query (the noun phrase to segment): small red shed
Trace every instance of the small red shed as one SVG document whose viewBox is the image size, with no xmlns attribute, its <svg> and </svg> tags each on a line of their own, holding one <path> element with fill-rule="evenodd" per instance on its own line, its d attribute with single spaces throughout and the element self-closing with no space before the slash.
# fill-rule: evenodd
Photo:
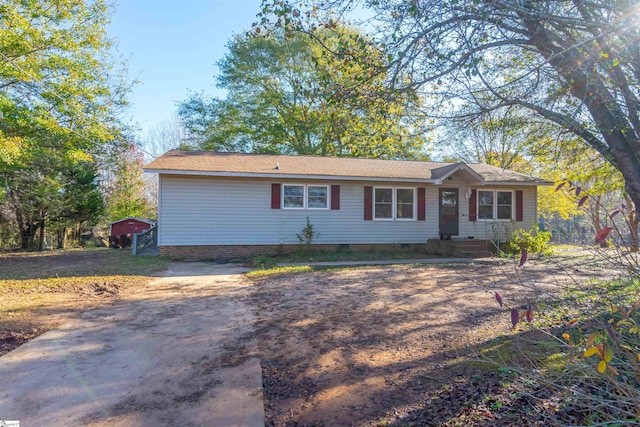
<svg viewBox="0 0 640 427">
<path fill-rule="evenodd" d="M 109 231 L 110 241 L 110 247 L 126 247 L 131 245 L 126 243 L 131 241 L 131 236 L 142 232 L 149 229 L 157 224 L 157 221 L 151 219 L 130 217 L 111 222 Z"/>
</svg>

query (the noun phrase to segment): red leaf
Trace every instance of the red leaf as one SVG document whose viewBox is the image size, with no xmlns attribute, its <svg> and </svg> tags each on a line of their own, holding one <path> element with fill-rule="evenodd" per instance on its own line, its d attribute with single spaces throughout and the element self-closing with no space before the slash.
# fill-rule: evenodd
<svg viewBox="0 0 640 427">
<path fill-rule="evenodd" d="M 526 312 L 526 319 L 528 323 L 531 323 L 533 319 L 533 312 L 531 308 L 529 308 Z"/>
<path fill-rule="evenodd" d="M 621 212 L 619 209 L 614 210 L 610 215 L 611 220 L 612 219 Z"/>
<path fill-rule="evenodd" d="M 582 191 L 582 187 L 578 186 L 577 188 L 576 186 L 576 197 L 579 196 Z"/>
<path fill-rule="evenodd" d="M 598 231 L 595 237 L 595 244 L 599 244 L 606 240 L 613 229 L 613 227 L 606 227 Z"/>
<path fill-rule="evenodd" d="M 499 304 L 501 308 L 503 307 L 503 303 L 501 295 L 497 292 L 495 292 L 495 298 L 496 300 Z"/>
<path fill-rule="evenodd" d="M 514 328 L 520 320 L 520 315 L 518 310 L 514 308 L 514 309 L 511 310 L 511 321 Z"/>
<path fill-rule="evenodd" d="M 566 182 L 563 182 L 561 183 L 556 187 L 555 192 L 556 192 L 562 189 L 566 184 Z"/>
<path fill-rule="evenodd" d="M 581 207 L 587 200 L 589 196 L 588 195 L 584 195 L 586 196 L 583 196 L 580 200 L 578 204 L 578 207 Z"/>
<path fill-rule="evenodd" d="M 621 313 L 621 314 L 625 319 L 629 319 L 629 315 L 627 311 L 621 306 L 617 306 L 616 309 L 617 311 Z"/>
<path fill-rule="evenodd" d="M 519 267 L 521 267 L 526 263 L 528 256 L 528 252 L 526 249 L 522 249 L 522 252 L 519 264 Z"/>
</svg>

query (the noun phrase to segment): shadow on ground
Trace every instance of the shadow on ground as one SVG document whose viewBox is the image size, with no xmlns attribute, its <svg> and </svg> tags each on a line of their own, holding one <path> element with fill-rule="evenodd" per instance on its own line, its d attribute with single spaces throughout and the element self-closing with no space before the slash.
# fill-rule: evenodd
<svg viewBox="0 0 640 427">
<path fill-rule="evenodd" d="M 308 425 L 338 426 L 349 425 L 550 425 L 557 415 L 555 406 L 531 399 L 511 373 L 478 362 L 477 356 L 494 346 L 496 336 L 512 334 L 508 311 L 499 307 L 493 294 L 498 290 L 509 308 L 526 308 L 530 302 L 573 284 L 573 279 L 543 267 L 516 270 L 511 263 L 498 265 L 394 267 L 317 272 L 260 280 L 255 285 L 252 300 L 258 315 L 257 327 L 251 337 L 257 337 L 262 360 L 267 426 Z M 535 341 L 530 332 L 521 331 L 521 339 Z"/>
</svg>

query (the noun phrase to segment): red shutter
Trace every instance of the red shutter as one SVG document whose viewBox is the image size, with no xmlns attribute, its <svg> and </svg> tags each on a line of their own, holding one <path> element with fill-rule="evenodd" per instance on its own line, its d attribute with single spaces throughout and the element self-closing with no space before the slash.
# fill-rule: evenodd
<svg viewBox="0 0 640 427">
<path fill-rule="evenodd" d="M 521 190 L 516 190 L 516 221 L 523 221 L 523 191 Z"/>
<path fill-rule="evenodd" d="M 369 186 L 364 186 L 364 220 L 372 220 L 373 214 L 373 188 Z"/>
<path fill-rule="evenodd" d="M 331 210 L 339 210 L 340 208 L 340 185 L 331 185 Z"/>
<path fill-rule="evenodd" d="M 477 190 L 473 189 L 472 191 L 471 189 L 471 195 L 469 199 L 469 221 L 473 222 L 477 221 Z"/>
<path fill-rule="evenodd" d="M 280 209 L 281 203 L 281 184 L 277 183 L 272 183 L 271 192 L 271 209 Z"/>
<path fill-rule="evenodd" d="M 426 201 L 425 188 L 421 187 L 418 189 L 417 204 L 418 202 L 417 213 L 417 219 L 420 221 L 425 221 L 426 219 L 426 207 L 425 205 Z"/>
</svg>

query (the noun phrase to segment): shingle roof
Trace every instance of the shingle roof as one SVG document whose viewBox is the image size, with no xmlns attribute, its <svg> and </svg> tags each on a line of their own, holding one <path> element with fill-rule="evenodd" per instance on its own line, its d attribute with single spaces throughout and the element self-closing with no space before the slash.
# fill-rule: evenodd
<svg viewBox="0 0 640 427">
<path fill-rule="evenodd" d="M 548 184 L 543 180 L 515 172 L 483 164 L 474 164 L 372 159 L 354 158 L 253 154 L 225 153 L 209 151 L 193 151 L 171 150 L 145 166 L 145 171 L 167 174 L 192 174 L 201 175 L 279 177 L 293 176 L 308 177 L 334 177 L 365 180 L 390 179 L 432 182 L 445 178 L 462 167 L 470 169 L 483 178 L 484 182 L 495 182 L 533 184 Z"/>
</svg>

